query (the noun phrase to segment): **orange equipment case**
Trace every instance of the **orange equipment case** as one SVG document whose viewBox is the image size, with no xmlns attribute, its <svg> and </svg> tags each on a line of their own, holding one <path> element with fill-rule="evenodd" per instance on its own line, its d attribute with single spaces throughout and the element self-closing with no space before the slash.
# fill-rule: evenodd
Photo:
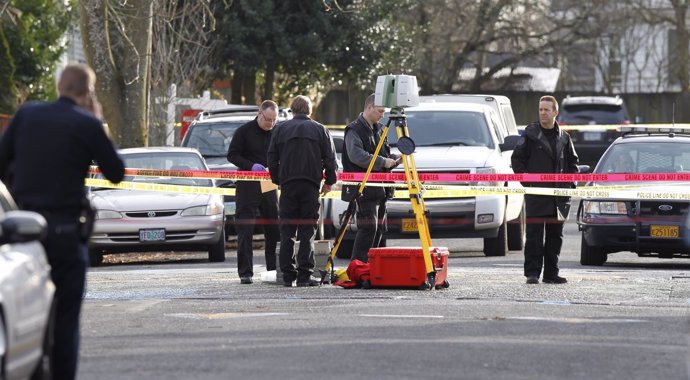
<svg viewBox="0 0 690 380">
<path fill-rule="evenodd" d="M 385 247 L 381 248 L 371 248 L 368 252 L 368 260 L 370 267 L 370 282 L 372 287 L 403 287 L 426 288 L 427 276 L 422 248 L 418 247 Z M 447 277 L 448 249 L 444 247 L 431 247 L 430 251 L 432 263 L 436 271 L 435 285 L 436 289 L 448 287 Z"/>
</svg>

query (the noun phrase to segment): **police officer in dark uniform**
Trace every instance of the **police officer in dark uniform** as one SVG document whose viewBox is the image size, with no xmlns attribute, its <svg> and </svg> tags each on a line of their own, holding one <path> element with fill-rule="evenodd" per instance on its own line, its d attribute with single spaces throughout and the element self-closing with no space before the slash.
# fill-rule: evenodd
<svg viewBox="0 0 690 380">
<path fill-rule="evenodd" d="M 124 174 L 124 167 L 105 131 L 102 122 L 84 107 L 97 107 L 93 94 L 95 75 L 91 69 L 84 65 L 69 65 L 63 71 L 58 82 L 59 99 L 52 103 L 28 103 L 20 108 L 0 140 L 0 178 L 9 183 L 10 192 L 21 208 L 38 212 L 47 219 L 48 231 L 44 244 L 51 268 L 51 277 L 56 286 L 56 317 L 54 331 L 53 370 L 55 379 L 75 379 L 79 348 L 79 318 L 88 264 L 87 243 L 89 231 L 88 221 L 80 220 L 90 208 L 85 195 L 84 181 L 93 159 L 97 162 L 106 178 L 113 182 L 122 181 Z"/>
<path fill-rule="evenodd" d="M 560 284 L 568 282 L 564 277 L 559 276 L 558 260 L 563 240 L 563 225 L 568 216 L 570 197 L 525 195 L 526 211 L 527 216 L 524 273 L 528 284 L 538 284 L 543 265 L 542 282 Z M 569 135 L 560 129 L 555 119 L 558 113 L 558 103 L 553 96 L 542 96 L 539 102 L 539 121 L 527 126 L 519 143 L 513 152 L 511 160 L 514 173 L 578 173 L 578 158 Z M 573 188 L 575 183 L 522 183 L 526 187 L 562 187 Z"/>
<path fill-rule="evenodd" d="M 385 111 L 385 107 L 378 107 L 374 105 L 375 95 L 372 94 L 366 98 L 363 111 L 356 120 L 352 122 L 346 127 L 344 137 L 344 149 L 342 155 L 343 171 L 348 172 L 366 172 L 378 144 L 382 136 L 383 126 L 379 122 L 382 118 Z M 382 187 L 365 186 L 362 195 L 356 200 L 357 206 L 357 231 L 351 256 L 352 260 L 368 261 L 368 252 L 370 248 L 379 246 L 383 233 L 386 229 L 385 220 L 387 195 L 392 194 Z M 399 157 L 391 154 L 389 144 L 385 140 L 372 167 L 372 172 L 383 172 L 391 169 L 400 163 Z M 350 202 L 359 185 L 348 185 L 343 187 L 342 200 Z"/>
<path fill-rule="evenodd" d="M 278 224 L 278 203 L 277 190 L 262 192 L 260 182 L 256 181 L 238 181 L 236 188 L 236 226 L 238 242 L 237 256 L 238 260 L 238 273 L 242 284 L 251 284 L 253 275 L 253 236 L 257 215 L 261 215 L 265 241 L 265 250 L 266 270 L 271 271 L 276 269 L 276 248 L 280 235 Z M 260 105 L 257 118 L 241 126 L 234 134 L 229 147 L 227 158 L 241 170 L 266 172 L 268 146 L 270 142 L 272 131 L 276 123 L 278 112 L 277 104 L 270 100 L 266 100 Z"/>
<path fill-rule="evenodd" d="M 320 205 L 319 198 L 319 187 L 322 195 L 328 193 L 336 182 L 337 165 L 333 140 L 327 128 L 309 117 L 312 111 L 312 103 L 308 97 L 299 95 L 291 101 L 292 119 L 281 123 L 275 128 L 268 150 L 268 166 L 273 182 L 280 186 L 281 194 L 279 203 L 281 243 L 279 257 L 279 263 L 283 276 L 285 286 L 291 286 L 296 279 L 298 286 L 317 286 L 319 282 L 311 279 L 314 263 L 312 244 L 316 231 Z M 295 234 L 300 243 L 296 261 L 294 253 Z M 321 186 L 325 169 L 325 182 Z"/>
</svg>

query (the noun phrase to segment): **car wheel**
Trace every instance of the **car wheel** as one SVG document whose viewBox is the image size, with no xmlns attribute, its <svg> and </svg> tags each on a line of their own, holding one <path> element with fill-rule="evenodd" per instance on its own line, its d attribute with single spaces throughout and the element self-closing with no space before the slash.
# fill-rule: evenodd
<svg viewBox="0 0 690 380">
<path fill-rule="evenodd" d="M 581 238 L 581 243 L 580 262 L 582 265 L 597 266 L 601 266 L 606 262 L 607 258 L 607 254 L 599 247 L 593 247 L 587 244 L 584 234 Z"/>
<path fill-rule="evenodd" d="M 216 243 L 211 246 L 208 253 L 210 262 L 225 262 L 225 242 L 226 244 L 225 230 L 221 228 L 221 235 Z"/>
<path fill-rule="evenodd" d="M 44 338 L 42 348 L 42 353 L 39 361 L 31 376 L 31 380 L 49 380 L 53 378 L 52 365 L 53 360 L 52 356 L 54 344 L 55 313 L 56 307 L 56 302 L 53 299 L 44 335 Z"/>
<path fill-rule="evenodd" d="M 525 237 L 525 232 L 526 216 L 524 204 L 522 210 L 519 217 L 508 223 L 508 249 L 511 251 L 522 251 L 524 247 Z"/>
<path fill-rule="evenodd" d="M 352 255 L 352 251 L 354 247 L 354 239 L 346 239 L 344 238 L 341 242 L 337 252 L 336 253 L 336 257 L 342 259 L 350 259 Z"/>
<path fill-rule="evenodd" d="M 491 238 L 484 238 L 484 244 L 483 251 L 486 256 L 506 256 L 508 252 L 507 235 L 507 223 L 504 221 L 499 228 L 497 237 Z"/>
<path fill-rule="evenodd" d="M 103 261 L 103 254 L 102 250 L 93 248 L 90 248 L 88 253 L 89 255 L 89 263 L 91 267 L 97 267 L 102 265 Z"/>
</svg>

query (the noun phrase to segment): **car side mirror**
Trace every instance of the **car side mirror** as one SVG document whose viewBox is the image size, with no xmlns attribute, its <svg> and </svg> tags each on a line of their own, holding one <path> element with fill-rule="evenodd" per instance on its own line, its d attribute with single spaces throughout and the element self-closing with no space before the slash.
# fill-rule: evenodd
<svg viewBox="0 0 690 380">
<path fill-rule="evenodd" d="M 8 211 L 0 220 L 0 244 L 6 244 L 23 243 L 42 239 L 45 235 L 47 231 L 47 223 L 43 216 L 37 213 L 28 211 Z"/>
<path fill-rule="evenodd" d="M 591 168 L 590 165 L 577 165 L 578 169 L 578 173 L 587 173 L 589 172 Z"/>
<path fill-rule="evenodd" d="M 518 143 L 522 137 L 523 136 L 515 135 L 508 135 L 510 136 L 506 136 L 503 143 L 499 144 L 499 147 L 502 152 L 507 151 L 514 150 Z"/>
</svg>

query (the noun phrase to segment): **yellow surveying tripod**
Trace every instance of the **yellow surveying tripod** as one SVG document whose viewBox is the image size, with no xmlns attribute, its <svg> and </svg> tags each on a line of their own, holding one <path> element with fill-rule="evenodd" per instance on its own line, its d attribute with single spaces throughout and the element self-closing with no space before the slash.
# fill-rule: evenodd
<svg viewBox="0 0 690 380">
<path fill-rule="evenodd" d="M 420 238 L 427 277 L 424 287 L 428 289 L 435 289 L 436 273 L 430 254 L 431 241 L 423 197 L 423 190 L 420 183 L 413 155 L 415 148 L 414 142 L 409 136 L 405 115 L 402 107 L 393 107 L 390 112 L 389 119 L 383 131 L 363 179 L 354 196 L 350 201 L 342 221 L 337 238 L 325 267 L 321 274 L 321 283 L 323 284 L 327 275 L 332 274 L 333 266 L 333 260 L 339 248 L 353 214 L 356 210 L 356 201 L 361 195 L 386 137 L 391 123 L 394 123 L 398 137 L 397 148 L 402 154 L 402 162 L 404 166 L 405 176 L 410 199 L 415 216 Z"/>
</svg>

